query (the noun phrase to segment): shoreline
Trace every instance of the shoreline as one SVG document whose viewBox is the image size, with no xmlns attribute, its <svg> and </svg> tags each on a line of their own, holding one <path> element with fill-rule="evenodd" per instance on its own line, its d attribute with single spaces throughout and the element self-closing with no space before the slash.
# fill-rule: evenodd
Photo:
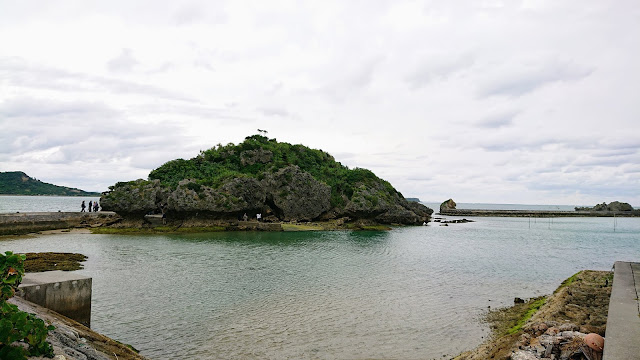
<svg viewBox="0 0 640 360">
<path fill-rule="evenodd" d="M 347 218 L 332 220 L 309 222 L 266 222 L 199 218 L 177 219 L 170 219 L 164 223 L 162 217 L 154 216 L 148 216 L 140 219 L 124 218 L 114 212 L 104 211 L 97 212 L 40 212 L 0 214 L 0 236 L 9 236 L 43 234 L 76 233 L 81 232 L 101 234 L 144 234 L 167 233 L 188 233 L 230 231 L 331 231 L 338 230 L 361 231 L 384 231 L 391 230 L 393 226 L 409 226 L 397 224 L 383 224 L 367 220 L 359 220 L 351 221 Z"/>
<path fill-rule="evenodd" d="M 461 353 L 452 359 L 456 360 L 515 359 L 543 359 L 537 354 L 556 353 L 573 353 L 579 351 L 587 332 L 605 336 L 609 304 L 612 287 L 613 272 L 609 271 L 582 270 L 562 282 L 551 295 L 530 299 L 525 302 L 515 298 L 513 306 L 489 311 L 485 319 L 493 330 L 488 340 L 471 350 Z M 553 340 L 551 344 L 544 345 L 549 339 Z"/>
</svg>

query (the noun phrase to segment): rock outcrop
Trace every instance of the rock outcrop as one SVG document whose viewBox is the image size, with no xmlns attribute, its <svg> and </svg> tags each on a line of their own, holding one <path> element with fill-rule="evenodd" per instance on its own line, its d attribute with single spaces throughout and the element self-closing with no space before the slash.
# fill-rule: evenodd
<svg viewBox="0 0 640 360">
<path fill-rule="evenodd" d="M 54 352 L 54 360 L 109 360 L 113 359 L 134 360 L 145 360 L 146 358 L 125 345 L 105 336 L 95 332 L 81 324 L 58 313 L 25 300 L 19 297 L 14 297 L 7 301 L 17 306 L 22 311 L 34 314 L 48 324 L 53 324 L 56 328 L 48 333 L 47 341 L 52 345 Z M 36 358 L 29 359 L 46 359 L 41 357 Z"/>
<path fill-rule="evenodd" d="M 444 212 L 450 210 L 455 210 L 456 208 L 456 203 L 451 199 L 449 199 L 445 201 L 440 205 L 440 212 Z"/>
<path fill-rule="evenodd" d="M 259 213 L 266 221 L 309 221 L 347 218 L 351 220 L 368 220 L 385 224 L 421 224 L 429 221 L 433 210 L 417 202 L 409 202 L 387 182 L 365 169 L 350 170 L 334 160 L 329 154 L 299 145 L 290 145 L 260 136 L 251 136 L 243 144 L 222 146 L 204 152 L 190 160 L 176 159 L 151 172 L 149 180 L 139 180 L 117 183 L 102 195 L 100 203 L 103 209 L 113 211 L 126 218 L 137 218 L 150 213 L 165 213 L 169 219 L 197 219 L 238 220 L 246 214 L 252 219 Z"/>
<path fill-rule="evenodd" d="M 285 221 L 309 221 L 315 219 L 330 208 L 330 201 L 331 189 L 328 185 L 321 183 L 313 178 L 309 173 L 302 171 L 298 166 L 289 166 L 269 175 L 263 182 L 266 195 L 266 200 L 265 204 L 278 219 Z"/>
<path fill-rule="evenodd" d="M 630 212 L 635 210 L 629 203 L 624 203 L 617 201 L 615 201 L 608 204 L 604 201 L 602 204 L 598 204 L 593 207 L 576 207 L 575 210 L 578 211 L 598 211 L 605 212 L 603 211 L 618 212 Z"/>
</svg>

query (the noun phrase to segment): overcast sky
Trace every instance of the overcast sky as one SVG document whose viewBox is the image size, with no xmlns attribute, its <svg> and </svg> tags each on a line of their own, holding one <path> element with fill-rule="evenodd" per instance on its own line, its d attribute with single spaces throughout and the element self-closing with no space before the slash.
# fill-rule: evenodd
<svg viewBox="0 0 640 360">
<path fill-rule="evenodd" d="M 149 171 L 174 158 L 190 158 L 217 144 L 238 143 L 261 128 L 278 140 L 325 150 L 346 166 L 369 168 L 408 197 L 440 202 L 452 198 L 458 202 L 591 205 L 618 200 L 640 206 L 640 8 L 636 0 L 506 1 L 244 1 L 0 1 L 0 171 L 22 171 L 45 182 L 100 192 L 119 181 L 147 178 Z"/>
</svg>

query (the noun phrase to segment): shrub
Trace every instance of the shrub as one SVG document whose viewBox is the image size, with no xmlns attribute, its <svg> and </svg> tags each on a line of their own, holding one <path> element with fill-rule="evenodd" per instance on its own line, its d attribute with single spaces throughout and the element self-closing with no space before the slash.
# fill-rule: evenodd
<svg viewBox="0 0 640 360">
<path fill-rule="evenodd" d="M 27 256 L 6 251 L 4 255 L 0 253 L 0 272 L 1 276 L 0 291 L 0 359 L 26 359 L 30 356 L 38 356 L 53 357 L 53 349 L 46 339 L 48 332 L 55 329 L 52 325 L 47 326 L 42 319 L 37 318 L 34 314 L 29 314 L 19 310 L 17 306 L 6 301 L 14 295 L 24 273 L 23 262 Z M 27 343 L 27 349 L 17 343 Z"/>
</svg>

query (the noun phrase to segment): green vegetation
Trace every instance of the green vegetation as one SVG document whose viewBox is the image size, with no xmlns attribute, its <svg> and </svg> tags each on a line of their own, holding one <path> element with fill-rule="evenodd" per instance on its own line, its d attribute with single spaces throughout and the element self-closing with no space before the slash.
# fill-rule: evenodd
<svg viewBox="0 0 640 360">
<path fill-rule="evenodd" d="M 399 194 L 388 182 L 381 179 L 369 170 L 360 168 L 350 169 L 338 162 L 330 155 L 323 151 L 309 148 L 305 146 L 279 142 L 261 135 L 248 136 L 241 144 L 218 145 L 208 150 L 201 151 L 199 155 L 189 160 L 179 159 L 170 161 L 152 171 L 149 176 L 149 180 L 159 180 L 163 185 L 174 188 L 184 179 L 195 179 L 195 184 L 188 186 L 198 193 L 202 186 L 217 188 L 230 178 L 250 177 L 262 180 L 266 173 L 273 173 L 292 164 L 309 173 L 317 180 L 323 182 L 331 187 L 331 205 L 335 207 L 344 205 L 344 198 L 350 199 L 360 190 L 368 188 L 373 189 L 381 189 L 375 196 L 367 195 L 374 206 L 379 200 L 375 197 L 389 198 Z"/>
<path fill-rule="evenodd" d="M 520 317 L 514 325 L 506 331 L 506 335 L 511 335 L 519 332 L 528 320 L 546 303 L 547 297 L 543 296 L 532 300 L 527 303 L 528 309 L 521 318 Z"/>
<path fill-rule="evenodd" d="M 0 292 L 0 359 L 26 359 L 31 356 L 38 356 L 53 357 L 53 349 L 46 339 L 48 332 L 55 329 L 52 325 L 47 326 L 44 321 L 31 314 L 19 310 L 17 306 L 7 302 L 15 293 L 24 273 L 24 265 L 25 255 L 19 255 L 8 251 L 4 254 L 0 254 L 0 273 L 1 277 Z M 26 348 L 15 344 L 27 344 Z"/>
<path fill-rule="evenodd" d="M 583 271 L 581 271 L 577 273 L 568 278 L 561 283 L 561 285 L 553 292 L 555 293 L 561 290 L 561 289 L 570 285 L 576 281 L 580 281 L 579 275 L 580 276 L 582 272 Z"/>
<path fill-rule="evenodd" d="M 280 226 L 282 226 L 283 231 L 317 231 L 326 230 L 324 229 L 326 228 L 319 224 L 290 224 L 284 223 Z"/>
<path fill-rule="evenodd" d="M 25 272 L 39 272 L 59 270 L 64 271 L 71 271 L 83 269 L 83 265 L 80 263 L 88 259 L 85 255 L 74 253 L 63 253 L 45 252 L 43 253 L 26 253 L 26 258 L 24 262 L 24 266 Z"/>
<path fill-rule="evenodd" d="M 42 182 L 41 181 L 30 177 L 23 172 L 16 171 L 14 172 L 0 172 L 0 194 L 13 195 L 46 195 L 69 196 L 99 196 L 99 193 L 87 192 L 74 188 L 64 187 Z"/>
</svg>

